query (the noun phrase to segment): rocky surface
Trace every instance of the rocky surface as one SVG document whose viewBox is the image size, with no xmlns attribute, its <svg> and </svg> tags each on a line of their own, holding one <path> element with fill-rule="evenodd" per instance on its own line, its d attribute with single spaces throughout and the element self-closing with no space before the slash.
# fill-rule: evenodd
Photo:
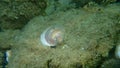
<svg viewBox="0 0 120 68">
<path fill-rule="evenodd" d="M 96 1 L 86 0 L 83 2 L 80 0 L 64 0 L 68 2 L 67 3 L 63 0 L 59 0 L 57 1 L 51 0 L 50 2 L 45 0 L 45 1 L 41 0 L 38 2 L 39 1 L 28 0 L 14 1 L 6 0 L 0 2 L 0 10 L 1 14 L 0 15 L 0 57 L 3 58 L 3 53 L 7 50 L 11 49 L 12 53 L 12 55 L 9 59 L 8 68 L 61 68 L 90 68 L 107 67 L 112 64 L 111 63 L 113 60 L 115 63 L 120 62 L 115 60 L 117 59 L 110 58 L 111 55 L 115 55 L 110 53 L 112 49 L 116 47 L 116 46 L 120 41 L 119 39 L 120 35 L 120 13 L 119 15 L 120 9 L 119 9 L 120 4 L 115 4 L 107 5 L 108 4 L 112 2 L 115 2 L 117 0 L 102 0 L 102 3 L 98 0 Z M 40 39 L 40 34 L 47 28 L 54 25 L 63 25 L 63 26 L 65 30 L 65 35 L 64 42 L 56 47 L 56 48 L 45 47 L 41 44 Z M 0 59 L 0 67 L 4 66 L 2 65 L 3 61 L 4 60 Z M 98 5 L 97 3 L 107 6 L 105 7 Z M 113 52 L 111 53 L 114 53 L 114 49 Z M 77 5 L 80 4 L 82 5 Z"/>
<path fill-rule="evenodd" d="M 25 27 L 22 32 L 18 35 L 15 41 L 14 46 L 12 49 L 13 54 L 11 58 L 10 59 L 10 63 L 8 64 L 9 68 L 17 68 L 15 67 L 24 68 L 32 68 L 36 67 L 43 68 L 75 68 L 79 67 L 84 68 L 95 68 L 101 65 L 101 63 L 103 60 L 103 58 L 105 58 L 109 56 L 109 53 L 112 48 L 116 45 L 116 41 L 118 36 L 118 33 L 117 35 L 119 28 L 118 29 L 119 19 L 119 4 L 117 5 L 110 5 L 105 8 L 103 7 L 100 8 L 100 10 L 94 11 L 88 11 L 85 9 L 80 9 L 78 10 L 74 9 L 64 12 L 54 13 L 53 15 L 47 16 L 40 16 L 36 17 L 29 22 Z M 57 47 L 55 48 L 46 47 L 41 44 L 40 39 L 40 35 L 44 30 L 50 26 L 57 25 L 55 24 L 59 24 L 64 26 L 65 30 L 65 37 L 64 41 L 61 45 L 57 45 Z M 113 11 L 113 8 L 117 8 L 115 9 Z"/>
</svg>

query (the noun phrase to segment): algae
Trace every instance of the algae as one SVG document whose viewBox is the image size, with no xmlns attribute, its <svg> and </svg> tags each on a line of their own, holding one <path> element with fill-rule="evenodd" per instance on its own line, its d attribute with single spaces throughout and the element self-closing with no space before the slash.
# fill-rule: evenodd
<svg viewBox="0 0 120 68">
<path fill-rule="evenodd" d="M 80 66 L 82 68 L 95 68 L 99 66 L 103 58 L 108 57 L 109 53 L 109 52 L 115 45 L 114 40 L 116 40 L 116 25 L 118 24 L 118 20 L 116 19 L 114 14 L 119 14 L 119 11 L 114 13 L 110 12 L 112 11 L 106 11 L 108 10 L 105 8 L 101 8 L 104 10 L 101 12 L 89 12 L 83 9 L 79 9 L 79 10 L 74 9 L 64 12 L 54 13 L 53 15 L 47 16 L 40 16 L 36 17 L 29 22 L 25 27 L 18 37 L 18 41 L 14 44 L 16 46 L 12 49 L 13 53 L 13 54 L 10 60 L 10 63 L 8 64 L 9 68 L 17 68 L 15 67 L 24 68 L 32 68 L 36 67 L 43 68 L 74 68 L 78 67 L 76 65 Z M 40 35 L 47 27 L 58 24 L 64 25 L 65 29 L 65 39 L 63 44 L 62 45 L 58 45 L 56 48 L 44 47 L 41 43 L 39 37 L 40 39 Z M 109 5 L 108 8 L 110 10 Z M 17 64 L 16 62 L 17 60 Z"/>
<path fill-rule="evenodd" d="M 7 8 L 2 8 L 0 9 L 4 9 L 0 11 L 5 12 L 0 15 L 1 19 L 0 24 L 0 26 L 2 29 L 0 33 L 0 51 L 2 51 L 3 52 L 8 49 L 11 49 L 12 53 L 12 55 L 9 60 L 9 62 L 7 66 L 9 68 L 102 68 L 109 67 L 113 61 L 114 62 L 113 67 L 114 65 L 119 67 L 119 66 L 115 64 L 120 61 L 113 59 L 116 57 L 110 57 L 111 55 L 115 55 L 110 53 L 113 48 L 120 42 L 120 13 L 119 15 L 120 9 L 119 9 L 120 4 L 111 4 L 104 6 L 106 7 L 98 5 L 96 2 L 89 2 L 89 0 L 84 0 L 87 2 L 83 2 L 82 1 L 82 6 L 76 5 L 78 1 L 80 4 L 81 2 L 80 0 L 76 0 L 71 4 L 72 0 L 65 0 L 70 2 L 68 3 L 63 2 L 63 0 L 54 0 L 53 4 L 50 2 L 46 0 L 44 1 L 40 0 L 40 2 L 35 1 L 31 0 L 31 1 L 26 0 L 26 2 L 23 0 L 21 2 L 6 0 L 2 2 L 1 6 L 5 6 Z M 58 25 L 58 24 L 62 25 L 65 29 L 65 37 L 63 43 L 59 45 L 55 48 L 46 47 L 41 44 L 40 40 L 40 36 L 43 31 L 50 26 L 54 25 Z M 18 7 L 14 10 L 16 11 L 10 10 L 12 9 L 7 6 L 7 4 Z M 50 11 L 48 9 L 48 14 L 46 13 L 46 9 L 51 5 L 53 6 Z M 0 52 L 0 57 L 4 55 Z M 2 66 L 2 61 L 0 60 L 1 68 Z M 23 21 L 25 23 L 24 24 L 19 22 Z M 16 23 L 19 25 L 13 25 L 15 26 L 11 25 L 14 24 Z M 60 4 L 65 4 L 61 7 Z M 54 9 L 54 7 L 57 7 L 57 10 Z M 8 22 L 12 22 L 12 24 L 10 23 L 6 23 Z M 68 5 L 72 5 L 73 6 L 68 6 Z M 33 11 L 36 9 L 36 12 Z M 20 16 L 19 18 L 19 14 L 20 12 Z M 29 5 L 29 8 L 25 8 L 28 7 Z M 8 13 L 6 11 L 7 9 Z M 111 0 L 106 0 L 109 1 Z M 19 8 L 19 13 L 18 11 Z M 29 10 L 32 9 L 34 10 Z"/>
</svg>

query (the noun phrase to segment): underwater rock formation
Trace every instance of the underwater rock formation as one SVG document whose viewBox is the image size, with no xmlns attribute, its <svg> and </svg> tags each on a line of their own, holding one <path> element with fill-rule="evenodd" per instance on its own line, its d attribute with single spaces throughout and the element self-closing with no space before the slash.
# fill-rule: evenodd
<svg viewBox="0 0 120 68">
<path fill-rule="evenodd" d="M 102 58 L 108 57 L 109 52 L 115 45 L 115 41 L 118 36 L 117 35 L 117 30 L 118 26 L 116 26 L 119 22 L 119 14 L 120 8 L 119 10 L 119 5 L 110 5 L 106 7 L 107 8 L 101 7 L 101 11 L 97 11 L 93 12 L 87 11 L 83 9 L 72 9 L 68 11 L 64 12 L 65 11 L 57 12 L 49 16 L 40 16 L 36 17 L 29 22 L 15 38 L 13 46 L 14 47 L 10 50 L 12 51 L 12 55 L 10 59 L 9 60 L 8 67 L 11 68 L 78 68 L 76 67 L 85 68 L 95 68 L 101 65 L 98 63 L 102 62 Z M 40 34 L 42 34 L 44 30 L 45 29 L 50 27 L 51 26 L 56 25 L 59 24 L 64 25 L 65 33 L 64 43 L 60 44 L 62 45 L 55 48 L 46 47 L 45 48 L 41 42 L 40 44 Z M 117 9 L 112 9 L 115 8 Z"/>
</svg>

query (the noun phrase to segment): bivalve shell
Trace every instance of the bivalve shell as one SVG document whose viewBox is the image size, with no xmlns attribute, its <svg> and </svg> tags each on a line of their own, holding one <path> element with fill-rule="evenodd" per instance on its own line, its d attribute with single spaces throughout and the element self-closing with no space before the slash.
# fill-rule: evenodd
<svg viewBox="0 0 120 68">
<path fill-rule="evenodd" d="M 55 46 L 63 41 L 64 31 L 64 29 L 60 26 L 52 26 L 48 28 L 41 34 L 40 39 L 43 45 L 48 46 Z"/>
</svg>

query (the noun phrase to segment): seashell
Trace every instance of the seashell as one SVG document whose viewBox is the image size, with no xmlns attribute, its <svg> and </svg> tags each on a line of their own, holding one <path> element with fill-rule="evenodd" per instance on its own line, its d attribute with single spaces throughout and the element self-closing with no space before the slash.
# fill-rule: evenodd
<svg viewBox="0 0 120 68">
<path fill-rule="evenodd" d="M 12 54 L 11 50 L 7 50 L 4 54 L 3 61 L 2 68 L 6 68 L 7 65 L 9 61 L 10 56 L 11 58 L 11 52 Z"/>
<path fill-rule="evenodd" d="M 4 56 L 6 57 L 5 59 L 8 63 L 9 61 L 10 56 L 11 58 L 11 50 L 8 50 L 6 51 Z"/>
<path fill-rule="evenodd" d="M 118 57 L 120 60 L 120 44 L 118 45 L 117 46 L 115 51 L 115 55 L 117 59 Z"/>
<path fill-rule="evenodd" d="M 40 39 L 43 45 L 48 46 L 55 46 L 63 41 L 64 32 L 64 28 L 63 30 L 62 26 L 52 26 L 48 28 L 41 34 Z"/>
</svg>

